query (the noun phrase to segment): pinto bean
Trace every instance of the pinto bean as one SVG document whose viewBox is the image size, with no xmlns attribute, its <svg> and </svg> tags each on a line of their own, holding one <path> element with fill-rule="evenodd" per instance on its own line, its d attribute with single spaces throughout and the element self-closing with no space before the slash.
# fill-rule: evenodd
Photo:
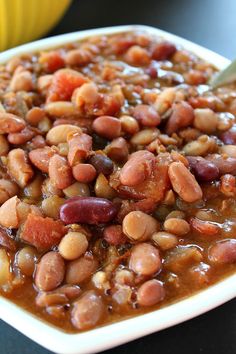
<svg viewBox="0 0 236 354">
<path fill-rule="evenodd" d="M 121 116 L 121 118 L 120 118 L 122 130 L 126 133 L 132 135 L 138 132 L 139 130 L 139 125 L 137 121 L 133 117 L 129 116 Z"/>
<path fill-rule="evenodd" d="M 74 135 L 70 138 L 68 140 L 69 149 L 68 154 L 68 161 L 70 165 L 70 166 L 74 166 L 87 158 L 89 154 L 92 149 L 92 137 L 86 134 L 82 134 L 80 135 Z"/>
<path fill-rule="evenodd" d="M 120 137 L 120 138 L 115 139 L 108 145 L 106 149 L 108 157 L 112 159 L 114 161 L 119 162 L 126 161 L 129 153 L 128 146 L 126 141 L 124 138 Z"/>
<path fill-rule="evenodd" d="M 104 155 L 100 154 L 95 154 L 89 159 L 89 163 L 94 166 L 94 167 L 99 175 L 101 173 L 104 175 L 110 175 L 113 171 L 113 163 L 111 159 Z"/>
<path fill-rule="evenodd" d="M 194 117 L 194 111 L 192 107 L 186 102 L 182 101 L 184 102 L 176 103 L 174 104 L 173 111 L 167 123 L 166 130 L 168 135 L 170 135 L 175 132 L 179 130 L 189 126 L 193 123 Z"/>
<path fill-rule="evenodd" d="M 72 135 L 78 133 L 76 134 L 81 134 L 82 132 L 80 128 L 74 125 L 68 124 L 61 124 L 50 129 L 48 133 L 47 134 L 46 139 L 49 145 L 58 145 L 59 143 L 63 143 L 67 142 L 67 138 L 69 134 Z"/>
<path fill-rule="evenodd" d="M 4 112 L 0 112 L 0 134 L 16 133 L 21 131 L 21 130 L 25 128 L 26 125 L 24 120 L 21 118 L 13 114 Z"/>
<path fill-rule="evenodd" d="M 192 172 L 195 176 L 197 180 L 205 182 L 210 182 L 218 179 L 219 177 L 219 170 L 217 166 L 213 163 L 201 157 L 187 156 L 187 159 L 189 163 L 190 168 Z"/>
<path fill-rule="evenodd" d="M 126 163 L 122 168 L 120 174 L 120 181 L 123 185 L 130 186 L 135 186 L 141 183 L 150 176 L 151 173 L 154 166 L 155 158 L 153 154 L 147 151 L 143 150 L 131 154 L 129 159 Z"/>
<path fill-rule="evenodd" d="M 4 135 L 0 135 L 0 156 L 6 156 L 8 154 L 9 150 L 9 144 L 5 136 Z M 1 126 L 1 122 L 0 120 L 0 124 Z"/>
<path fill-rule="evenodd" d="M 0 204 L 2 204 L 10 198 L 17 194 L 19 190 L 17 185 L 13 182 L 8 180 L 2 179 L 0 179 Z"/>
<path fill-rule="evenodd" d="M 120 136 L 121 132 L 121 124 L 120 120 L 114 117 L 110 116 L 99 116 L 101 117 L 95 119 L 92 126 L 93 130 L 99 135 L 110 140 L 111 140 Z"/>
<path fill-rule="evenodd" d="M 152 106 L 142 104 L 140 105 L 135 106 L 134 110 L 133 115 L 143 126 L 151 127 L 155 127 L 159 125 L 161 121 L 161 119 L 159 115 L 156 111 Z"/>
<path fill-rule="evenodd" d="M 159 232 L 155 232 L 152 236 L 152 240 L 156 245 L 160 247 L 160 249 L 165 251 L 174 247 L 178 244 L 178 240 L 176 236 L 175 235 L 168 232 L 160 231 Z"/>
<path fill-rule="evenodd" d="M 208 253 L 208 257 L 211 262 L 215 264 L 228 264 L 236 262 L 236 239 L 229 239 L 225 240 L 219 241 L 209 248 Z"/>
<path fill-rule="evenodd" d="M 182 235 L 184 235 L 190 232 L 190 227 L 188 222 L 182 219 L 176 218 L 168 218 L 164 223 L 164 229 L 168 232 L 181 236 Z"/>
<path fill-rule="evenodd" d="M 89 183 L 93 181 L 95 178 L 97 173 L 95 167 L 92 165 L 90 164 L 80 163 L 78 164 L 72 168 L 73 177 L 79 182 L 85 183 Z"/>
<path fill-rule="evenodd" d="M 132 248 L 129 264 L 129 268 L 136 273 L 142 275 L 150 276 L 153 275 L 159 271 L 161 267 L 161 260 L 158 249 L 151 245 L 152 244 L 144 243 L 139 243 Z"/>
<path fill-rule="evenodd" d="M 164 299 L 165 293 L 163 285 L 163 283 L 155 279 L 154 279 L 147 281 L 141 285 L 142 286 L 138 289 L 137 296 L 137 301 L 139 305 L 144 306 L 152 306 L 160 302 Z"/>
<path fill-rule="evenodd" d="M 61 208 L 60 212 L 60 216 L 61 220 L 67 224 L 75 223 L 79 223 L 96 224 L 106 223 L 110 221 L 114 218 L 118 211 L 116 206 L 110 201 L 106 199 L 101 198 L 89 197 L 75 197 L 68 200 Z"/>
<path fill-rule="evenodd" d="M 212 110 L 208 108 L 199 108 L 194 110 L 194 121 L 193 123 L 194 127 L 207 134 L 211 134 L 215 132 L 217 128 L 218 120 L 218 118 L 215 112 Z"/>
<path fill-rule="evenodd" d="M 105 311 L 103 303 L 101 297 L 97 295 L 95 291 L 91 290 L 84 293 L 74 304 L 71 316 L 72 316 L 72 322 L 75 327 L 80 330 L 85 330 L 95 326 L 101 319 Z"/>
<path fill-rule="evenodd" d="M 40 307 L 46 307 L 46 308 L 53 305 L 64 304 L 68 303 L 68 299 L 65 294 L 54 292 L 39 292 L 36 298 L 36 305 Z"/>
<path fill-rule="evenodd" d="M 199 233 L 206 235 L 210 235 L 210 236 L 219 234 L 220 230 L 220 226 L 216 223 L 209 221 L 201 220 L 195 217 L 194 217 L 190 219 L 190 224 L 193 229 Z"/>
<path fill-rule="evenodd" d="M 16 256 L 16 263 L 18 267 L 23 274 L 27 276 L 32 276 L 33 273 L 35 269 L 35 265 L 37 258 L 36 254 L 36 250 L 32 247 L 28 246 L 26 246 L 19 251 Z"/>
<path fill-rule="evenodd" d="M 35 149 L 29 152 L 29 158 L 33 165 L 34 165 L 40 170 L 43 172 L 48 173 L 49 166 L 49 162 L 51 158 L 56 152 L 56 150 L 47 146 L 46 146 L 42 148 Z"/>
<path fill-rule="evenodd" d="M 30 165 L 29 165 L 26 153 L 23 149 L 14 149 L 9 152 L 7 165 L 8 171 L 11 176 L 21 188 L 24 188 L 33 176 L 34 173 Z"/>
<path fill-rule="evenodd" d="M 104 239 L 111 245 L 113 245 L 115 246 L 123 244 L 127 241 L 127 237 L 123 233 L 121 225 L 111 225 L 109 226 L 108 226 L 104 229 L 103 234 Z"/>
<path fill-rule="evenodd" d="M 41 259 L 39 263 L 37 264 L 35 276 L 35 283 L 38 289 L 41 290 L 45 291 L 49 291 L 53 290 L 61 284 L 64 278 L 65 272 L 65 265 L 63 259 L 60 255 L 59 253 L 52 251 L 47 253 L 41 258 Z"/>
<path fill-rule="evenodd" d="M 151 235 L 158 230 L 159 226 L 159 225 L 156 219 L 149 215 L 144 213 L 141 211 L 133 211 L 128 214 L 127 214 L 123 220 L 123 226 L 122 224 L 124 234 L 130 239 L 134 241 L 145 241 L 149 239 L 150 239 Z"/>
<path fill-rule="evenodd" d="M 9 89 L 16 92 L 19 91 L 32 91 L 33 89 L 33 80 L 31 72 L 27 70 L 25 70 L 14 74 L 12 78 L 9 87 L 11 88 Z"/>
<path fill-rule="evenodd" d="M 59 189 L 64 189 L 68 187 L 72 184 L 73 180 L 72 171 L 66 159 L 56 154 L 51 157 L 51 158 L 49 162 L 49 176 L 53 184 Z"/>
<path fill-rule="evenodd" d="M 66 283 L 69 284 L 79 284 L 85 281 L 91 277 L 93 273 L 97 270 L 98 266 L 98 261 L 90 254 L 85 254 L 85 255 L 76 260 L 72 261 L 67 264 L 66 277 Z"/>
<path fill-rule="evenodd" d="M 88 247 L 88 243 L 87 239 L 85 235 L 79 232 L 68 232 L 62 239 L 58 247 L 59 252 L 64 259 L 69 260 L 74 260 L 78 258 L 83 255 L 86 251 Z"/>
</svg>

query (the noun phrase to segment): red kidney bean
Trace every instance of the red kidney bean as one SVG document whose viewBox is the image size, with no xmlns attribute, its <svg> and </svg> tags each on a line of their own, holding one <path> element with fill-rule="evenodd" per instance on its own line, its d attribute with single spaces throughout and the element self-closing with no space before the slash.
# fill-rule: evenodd
<svg viewBox="0 0 236 354">
<path fill-rule="evenodd" d="M 83 330 L 88 329 L 95 326 L 99 322 L 102 317 L 104 313 L 104 306 L 101 297 L 97 295 L 95 291 L 91 290 L 84 293 L 74 304 L 71 316 L 73 325 L 79 330 Z"/>
<path fill-rule="evenodd" d="M 104 239 L 111 245 L 118 245 L 123 244 L 127 241 L 127 237 L 123 233 L 121 225 L 110 225 L 104 229 L 103 234 Z"/>
<path fill-rule="evenodd" d="M 208 255 L 210 261 L 216 264 L 225 264 L 232 263 L 236 262 L 236 239 L 228 239 L 226 240 L 217 242 L 217 243 L 209 248 Z"/>
<path fill-rule="evenodd" d="M 104 155 L 100 154 L 96 154 L 89 159 L 89 163 L 94 166 L 98 174 L 102 173 L 102 174 L 106 175 L 110 175 L 113 171 L 113 163 L 111 159 Z"/>
<path fill-rule="evenodd" d="M 162 42 L 155 44 L 152 49 L 152 59 L 157 60 L 165 60 L 167 59 L 176 52 L 176 46 L 170 42 L 166 41 L 162 41 Z"/>
<path fill-rule="evenodd" d="M 155 279 L 154 279 L 147 281 L 141 285 L 142 286 L 138 289 L 137 296 L 137 300 L 139 305 L 144 306 L 152 306 L 163 300 L 165 293 L 163 285 L 163 283 Z"/>
<path fill-rule="evenodd" d="M 67 224 L 77 223 L 98 224 L 106 223 L 112 220 L 116 215 L 118 210 L 116 206 L 112 202 L 108 200 L 103 198 L 89 197 L 75 197 L 70 199 L 64 204 L 63 204 L 60 210 L 60 217 L 63 222 Z"/>
<path fill-rule="evenodd" d="M 201 157 L 190 156 L 186 156 L 187 160 L 188 160 L 191 171 L 195 176 L 197 180 L 205 182 L 210 182 L 219 179 L 219 170 L 217 166 L 213 163 Z"/>
<path fill-rule="evenodd" d="M 151 106 L 142 104 L 138 105 L 134 108 L 133 116 L 144 126 L 150 127 L 154 127 L 160 124 L 161 120 L 160 116 L 159 115 L 155 109 Z"/>
<path fill-rule="evenodd" d="M 136 273 L 141 275 L 145 275 L 149 276 L 154 274 L 160 270 L 161 266 L 161 260 L 158 249 L 150 244 L 146 243 L 140 243 L 135 246 L 132 248 L 129 264 L 129 268 L 135 272 Z"/>
<path fill-rule="evenodd" d="M 231 157 L 227 157 L 217 154 L 210 154 L 212 155 L 207 155 L 206 158 L 207 160 L 212 162 L 212 163 L 218 167 L 220 175 L 227 174 L 227 173 L 231 174 L 236 175 L 236 158 Z"/>
<path fill-rule="evenodd" d="M 41 258 L 41 259 L 37 266 L 36 270 L 35 279 L 35 283 L 38 289 L 45 291 L 48 291 L 53 290 L 59 286 L 62 282 L 64 278 L 65 270 L 65 265 L 63 259 L 60 255 L 59 253 L 52 251 L 47 253 Z"/>
<path fill-rule="evenodd" d="M 223 133 L 220 135 L 220 139 L 225 143 L 223 144 L 230 145 L 236 145 L 236 125 L 233 125 L 233 127 L 227 131 Z"/>
<path fill-rule="evenodd" d="M 193 123 L 194 117 L 194 111 L 192 107 L 186 102 L 182 101 L 184 102 L 175 103 L 173 107 L 173 111 L 167 123 L 166 130 L 167 134 L 170 135 L 175 132 L 179 130 L 189 126 Z"/>
<path fill-rule="evenodd" d="M 110 116 L 100 116 L 99 118 L 95 119 L 92 126 L 94 131 L 99 135 L 108 139 L 111 140 L 120 136 L 121 132 L 121 124 L 120 120 L 114 117 Z"/>
<path fill-rule="evenodd" d="M 130 186 L 135 186 L 141 183 L 150 176 L 151 173 L 154 165 L 155 159 L 154 155 L 150 152 L 145 150 L 140 150 L 130 155 L 130 158 L 122 168 L 120 174 L 120 180 L 123 185 Z"/>
</svg>

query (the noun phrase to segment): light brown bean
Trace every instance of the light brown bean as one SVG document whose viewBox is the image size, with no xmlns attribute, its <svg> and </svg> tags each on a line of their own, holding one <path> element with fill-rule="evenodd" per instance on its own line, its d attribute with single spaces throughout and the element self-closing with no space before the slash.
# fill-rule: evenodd
<svg viewBox="0 0 236 354">
<path fill-rule="evenodd" d="M 122 130 L 123 131 L 128 134 L 132 135 L 138 132 L 139 130 L 139 125 L 135 118 L 134 118 L 130 116 L 123 116 L 120 118 Z"/>
<path fill-rule="evenodd" d="M 158 137 L 159 133 L 158 129 L 154 128 L 146 128 L 148 129 L 143 129 L 132 136 L 131 141 L 130 139 L 131 144 L 137 146 L 137 145 L 141 145 L 144 146 L 149 144 Z"/>
<path fill-rule="evenodd" d="M 152 240 L 156 245 L 160 247 L 160 249 L 165 251 L 174 247 L 178 244 L 178 239 L 175 235 L 168 232 L 161 231 L 159 232 L 155 232 L 152 236 Z"/>
<path fill-rule="evenodd" d="M 33 80 L 31 72 L 27 70 L 23 70 L 25 71 L 18 72 L 14 74 L 12 78 L 9 86 L 11 90 L 16 92 L 19 91 L 29 91 L 33 90 Z"/>
<path fill-rule="evenodd" d="M 0 179 L 0 204 L 2 204 L 10 198 L 17 194 L 19 190 L 17 185 L 12 181 L 3 179 Z"/>
<path fill-rule="evenodd" d="M 217 128 L 218 120 L 218 118 L 215 112 L 212 110 L 208 108 L 198 108 L 194 110 L 194 121 L 193 123 L 194 127 L 207 134 L 211 134 L 214 133 Z"/>
<path fill-rule="evenodd" d="M 7 167 L 8 171 L 11 176 L 21 188 L 24 188 L 31 179 L 33 177 L 34 173 L 29 163 L 28 162 L 27 154 L 24 150 L 19 148 L 20 149 L 14 149 L 9 152 L 8 157 Z"/>
<path fill-rule="evenodd" d="M 73 180 L 72 171 L 66 159 L 56 154 L 52 156 L 49 162 L 49 176 L 53 184 L 59 189 L 64 189 L 68 187 L 72 184 Z"/>
<path fill-rule="evenodd" d="M 163 283 L 158 280 L 154 279 L 147 281 L 141 285 L 142 286 L 138 289 L 137 296 L 137 301 L 139 305 L 144 306 L 151 306 L 155 305 L 160 302 L 164 299 L 165 293 L 163 285 Z"/>
<path fill-rule="evenodd" d="M 6 156 L 8 154 L 9 150 L 9 144 L 5 136 L 4 135 L 0 135 L 0 156 Z M 1 126 L 1 122 L 0 120 L 0 124 Z"/>
<path fill-rule="evenodd" d="M 161 267 L 161 260 L 158 249 L 150 244 L 146 243 L 142 243 L 135 245 L 132 249 L 129 264 L 129 268 L 136 273 L 142 275 L 150 276 L 153 275 L 159 271 Z"/>
<path fill-rule="evenodd" d="M 140 211 L 133 211 L 128 214 L 127 214 L 123 220 L 123 226 L 122 224 L 124 234 L 130 239 L 133 241 L 144 241 L 149 240 L 153 233 L 155 233 L 159 228 L 159 224 L 156 219 L 149 215 Z"/>
<path fill-rule="evenodd" d="M 94 121 L 92 126 L 94 131 L 99 135 L 108 139 L 111 140 L 120 136 L 121 132 L 121 124 L 120 120 L 114 117 L 110 116 L 101 116 L 94 120 Z"/>
<path fill-rule="evenodd" d="M 74 260 L 78 258 L 83 255 L 86 251 L 88 247 L 88 243 L 87 239 L 85 235 L 79 232 L 68 232 L 62 239 L 60 242 L 59 247 L 58 245 L 59 252 L 64 259 L 69 260 Z"/>
<path fill-rule="evenodd" d="M 47 253 L 41 258 L 41 259 L 39 263 L 37 264 L 35 276 L 35 283 L 37 287 L 39 290 L 48 291 L 54 290 L 56 288 L 61 284 L 64 278 L 65 272 L 65 265 L 63 259 L 59 253 L 52 251 Z"/>
<path fill-rule="evenodd" d="M 53 155 L 57 153 L 56 149 L 51 148 L 47 146 L 46 146 L 42 148 L 35 149 L 29 152 L 29 158 L 33 165 L 43 172 L 48 173 L 49 163 L 49 161 Z"/>
<path fill-rule="evenodd" d="M 49 145 L 57 145 L 60 143 L 62 143 L 67 142 L 67 138 L 68 134 L 77 134 L 75 133 L 81 134 L 82 132 L 80 128 L 74 125 L 68 124 L 61 124 L 50 129 L 48 133 L 47 134 L 46 139 Z"/>
<path fill-rule="evenodd" d="M 186 234 L 190 232 L 190 226 L 188 222 L 182 219 L 176 218 L 168 218 L 164 223 L 164 229 L 168 232 L 181 236 Z"/>
<path fill-rule="evenodd" d="M 21 130 L 25 128 L 26 125 L 24 120 L 21 118 L 13 114 L 4 112 L 0 112 L 0 134 L 16 133 L 21 131 Z"/>
<path fill-rule="evenodd" d="M 70 102 L 64 101 L 57 101 L 55 102 L 50 102 L 46 104 L 44 108 L 45 112 L 51 116 L 56 118 L 59 117 L 69 117 L 74 115 L 77 113 L 78 113 L 75 106 Z"/>
<path fill-rule="evenodd" d="M 67 264 L 66 277 L 66 283 L 71 284 L 78 284 L 82 283 L 92 276 L 92 274 L 97 270 L 98 266 L 98 261 L 92 256 L 88 254 L 85 254 L 85 255 L 76 260 L 72 261 Z"/>
<path fill-rule="evenodd" d="M 184 201 L 189 202 L 189 203 L 194 202 L 202 198 L 202 192 L 201 188 L 195 178 L 191 173 L 184 165 L 183 163 L 179 162 L 173 162 L 170 166 L 168 171 L 170 179 L 172 186 L 175 191 Z"/>
</svg>

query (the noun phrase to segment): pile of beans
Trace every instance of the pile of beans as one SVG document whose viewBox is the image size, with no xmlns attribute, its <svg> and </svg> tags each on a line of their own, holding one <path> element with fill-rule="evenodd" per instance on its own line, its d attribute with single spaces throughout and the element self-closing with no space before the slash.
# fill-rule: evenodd
<svg viewBox="0 0 236 354">
<path fill-rule="evenodd" d="M 0 68 L 0 293 L 52 323 L 68 331 L 81 331 L 134 314 L 141 314 L 187 296 L 216 282 L 236 270 L 236 121 L 236 106 L 235 85 L 230 85 L 213 90 L 207 83 L 217 70 L 194 54 L 169 42 L 141 32 L 134 32 L 91 38 L 59 48 L 12 58 Z"/>
</svg>

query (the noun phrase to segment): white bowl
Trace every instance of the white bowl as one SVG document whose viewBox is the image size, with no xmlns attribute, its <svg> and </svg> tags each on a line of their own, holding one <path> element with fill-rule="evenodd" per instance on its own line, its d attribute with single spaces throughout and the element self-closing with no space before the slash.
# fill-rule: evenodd
<svg viewBox="0 0 236 354">
<path fill-rule="evenodd" d="M 52 351 L 63 354 L 78 354 L 93 353 L 108 349 L 143 336 L 166 328 L 190 319 L 208 311 L 228 301 L 236 296 L 236 273 L 212 286 L 194 295 L 176 303 L 150 313 L 104 326 L 87 332 L 75 334 L 67 334 L 43 321 L 7 300 L 0 296 L 0 318 L 39 344 L 47 348 Z M 134 30 L 144 30 L 151 34 L 163 37 L 178 44 L 195 53 L 199 56 L 213 64 L 220 69 L 229 64 L 229 60 L 213 52 L 191 42 L 161 30 L 148 26 L 130 25 L 82 31 L 44 39 L 14 48 L 0 54 L 0 63 L 4 63 L 15 55 L 50 48 L 93 35 L 109 34 Z"/>
</svg>

